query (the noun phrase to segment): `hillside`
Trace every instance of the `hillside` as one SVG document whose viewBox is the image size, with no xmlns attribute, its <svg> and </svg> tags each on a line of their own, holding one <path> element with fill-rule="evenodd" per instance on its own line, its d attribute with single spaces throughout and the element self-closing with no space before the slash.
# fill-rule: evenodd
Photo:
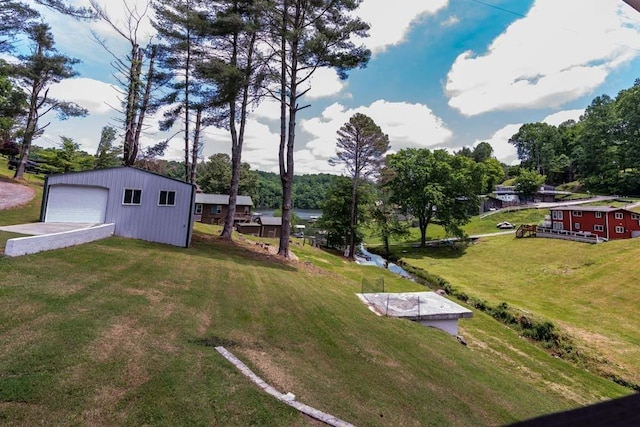
<svg viewBox="0 0 640 427">
<path fill-rule="evenodd" d="M 21 425 L 51 422 L 63 424 L 240 425 L 307 425 L 309 420 L 261 392 L 212 349 L 223 344 L 280 391 L 294 393 L 298 400 L 358 425 L 475 425 L 502 424 L 626 394 L 629 390 L 556 360 L 481 313 L 461 322 L 461 331 L 470 346 L 464 347 L 448 334 L 407 321 L 374 316 L 355 296 L 362 278 L 384 275 L 388 289 L 408 291 L 424 288 L 381 271 L 346 263 L 341 258 L 309 246 L 293 248 L 302 260 L 298 263 L 282 263 L 260 251 L 257 246 L 225 243 L 213 235 L 219 230 L 200 225 L 193 247 L 187 250 L 121 238 L 14 259 L 0 258 L 0 268 L 6 280 L 0 289 L 0 340 L 5 343 L 0 352 L 0 420 Z"/>
<path fill-rule="evenodd" d="M 586 356 L 589 367 L 611 377 L 617 377 L 634 384 L 640 384 L 640 333 L 637 328 L 640 318 L 637 308 L 640 304 L 640 290 L 637 285 L 637 260 L 640 256 L 640 239 L 612 241 L 596 245 L 567 241 L 539 238 L 517 239 L 512 235 L 482 239 L 461 253 L 438 249 L 411 250 L 401 254 L 404 261 L 445 279 L 455 288 L 478 300 L 483 300 L 494 306 L 503 302 L 516 309 L 551 321 L 577 344 L 581 357 Z"/>
</svg>

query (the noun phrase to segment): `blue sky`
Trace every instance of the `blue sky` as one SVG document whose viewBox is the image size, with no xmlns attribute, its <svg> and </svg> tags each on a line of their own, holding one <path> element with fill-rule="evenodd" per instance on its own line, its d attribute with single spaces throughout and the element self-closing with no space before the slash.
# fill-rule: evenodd
<svg viewBox="0 0 640 427">
<path fill-rule="evenodd" d="M 296 173 L 342 172 L 328 164 L 328 158 L 335 154 L 336 131 L 357 111 L 371 116 L 390 138 L 392 151 L 410 147 L 457 150 L 484 141 L 491 143 L 497 158 L 506 163 L 516 162 L 515 151 L 507 142 L 523 123 L 543 121 L 556 125 L 570 118 L 577 119 L 594 97 L 605 93 L 614 96 L 640 76 L 640 14 L 620 0 L 395 0 L 364 0 L 358 14 L 371 25 L 370 37 L 361 41 L 374 52 L 367 68 L 352 71 L 347 81 L 339 81 L 332 70 L 322 70 L 314 76 L 307 101 L 313 106 L 301 112 L 298 122 L 296 149 Z M 65 17 L 47 12 L 60 51 L 82 60 L 79 78 L 65 82 L 53 90 L 55 96 L 75 101 L 90 109 L 91 117 L 51 123 L 37 144 L 47 146 L 58 144 L 60 135 L 71 137 L 89 152 L 95 152 L 102 127 L 108 124 L 118 126 L 117 114 L 110 106 L 119 103 L 109 55 L 93 41 L 87 24 L 75 22 Z M 255 169 L 277 172 L 278 106 L 265 101 L 252 112 L 243 157 Z M 230 151 L 227 133 L 222 129 L 208 128 L 204 140 L 204 155 Z M 127 48 L 105 24 L 95 23 L 91 28 L 107 40 L 113 50 L 124 54 Z M 109 14 L 123 23 L 122 1 L 103 2 Z M 156 129 L 153 120 L 143 140 L 145 146 L 167 137 Z M 173 159 L 183 158 L 180 137 L 173 139 L 165 157 Z M 147 27 L 138 33 L 142 40 L 152 33 Z"/>
</svg>

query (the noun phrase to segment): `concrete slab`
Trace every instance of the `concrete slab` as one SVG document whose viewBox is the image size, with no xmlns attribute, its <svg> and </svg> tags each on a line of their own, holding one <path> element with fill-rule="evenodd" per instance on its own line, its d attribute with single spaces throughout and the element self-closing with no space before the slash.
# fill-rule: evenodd
<svg viewBox="0 0 640 427">
<path fill-rule="evenodd" d="M 0 226 L 0 231 L 12 232 L 15 233 L 29 235 L 41 235 L 57 233 L 93 227 L 99 224 L 91 223 L 66 223 L 44 222 L 38 222 L 36 223 L 30 223 L 6 226 Z"/>
<path fill-rule="evenodd" d="M 115 224 L 100 224 L 94 227 L 76 228 L 70 230 L 52 233 L 36 235 L 11 239 L 7 240 L 3 255 L 12 257 L 30 254 L 73 246 L 95 241 L 109 237 L 114 234 Z"/>
<path fill-rule="evenodd" d="M 426 326 L 431 326 L 445 331 L 453 335 L 457 335 L 457 321 L 461 318 L 470 318 L 474 315 L 472 311 L 434 292 L 411 292 L 407 293 L 372 293 L 356 294 L 373 311 L 379 315 L 402 318 L 418 322 Z"/>
</svg>

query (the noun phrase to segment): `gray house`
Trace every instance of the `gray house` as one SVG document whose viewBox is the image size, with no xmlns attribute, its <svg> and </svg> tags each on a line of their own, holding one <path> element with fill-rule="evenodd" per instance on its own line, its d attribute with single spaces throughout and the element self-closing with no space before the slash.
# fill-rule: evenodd
<svg viewBox="0 0 640 427">
<path fill-rule="evenodd" d="M 132 167 L 117 167 L 113 168 L 78 172 L 47 176 L 45 181 L 40 220 L 44 222 L 98 223 L 115 223 L 114 235 L 184 247 L 188 247 L 191 241 L 195 195 L 195 186 L 184 182 Z"/>
</svg>

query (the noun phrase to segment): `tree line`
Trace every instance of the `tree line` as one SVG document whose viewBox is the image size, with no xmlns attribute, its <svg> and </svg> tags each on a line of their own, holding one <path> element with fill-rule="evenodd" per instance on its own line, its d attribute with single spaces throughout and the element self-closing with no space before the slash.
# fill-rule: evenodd
<svg viewBox="0 0 640 427">
<path fill-rule="evenodd" d="M 462 227 L 479 209 L 480 195 L 490 192 L 505 178 L 505 168 L 493 156 L 493 149 L 489 143 L 480 143 L 474 149 L 466 148 L 452 154 L 443 149 L 435 150 L 410 148 L 387 154 L 393 142 L 373 120 L 365 115 L 357 113 L 337 131 L 337 155 L 329 161 L 333 164 L 345 165 L 346 176 L 337 177 L 332 181 L 325 197 L 322 216 L 319 222 L 320 227 L 327 231 L 327 244 L 333 247 L 348 248 L 348 256 L 354 259 L 357 245 L 361 240 L 365 229 L 382 239 L 384 248 L 388 253 L 390 238 L 407 235 L 410 222 L 416 222 L 420 232 L 420 247 L 426 246 L 426 233 L 430 224 L 437 224 L 443 227 L 449 237 L 465 237 Z"/>
<path fill-rule="evenodd" d="M 546 182 L 554 185 L 571 182 L 578 182 L 584 190 L 595 193 L 629 195 L 640 195 L 640 111 L 637 106 L 640 105 L 640 80 L 636 80 L 631 88 L 621 90 L 615 98 L 605 95 L 594 98 L 578 121 L 570 120 L 557 126 L 539 122 L 524 124 L 509 142 L 516 147 L 521 167 L 533 170 L 546 177 Z"/>
<path fill-rule="evenodd" d="M 122 142 L 119 156 L 123 165 L 147 164 L 166 149 L 169 140 L 161 141 L 145 150 L 140 145 L 140 139 L 152 114 L 164 107 L 160 128 L 182 136 L 184 143 L 184 177 L 187 182 L 197 183 L 198 156 L 201 151 L 202 132 L 208 125 L 228 129 L 231 150 L 230 201 L 222 238 L 231 239 L 242 166 L 242 154 L 247 118 L 252 107 L 266 99 L 274 99 L 280 106 L 280 130 L 278 150 L 280 184 L 282 189 L 281 207 L 283 222 L 278 254 L 288 258 L 294 179 L 294 156 L 297 113 L 309 106 L 305 101 L 312 75 L 318 68 L 332 68 L 345 80 L 349 70 L 364 66 L 370 58 L 370 51 L 353 41 L 354 36 L 366 38 L 369 26 L 353 14 L 361 2 L 357 0 L 216 0 L 149 0 L 145 7 L 132 7 L 122 0 L 127 12 L 125 22 L 114 20 L 96 0 L 90 0 L 91 7 L 86 9 L 72 8 L 73 2 L 58 0 L 37 0 L 36 2 L 78 19 L 102 20 L 128 44 L 125 52 L 116 51 L 95 33 L 94 39 L 112 58 L 114 76 L 120 84 L 118 140 Z M 12 38 L 25 33 L 31 43 L 29 52 L 18 56 L 18 64 L 2 62 L 0 66 L 0 97 L 11 100 L 2 113 L 10 121 L 2 123 L 5 139 L 17 139 L 20 145 L 19 162 L 15 176 L 18 180 L 24 173 L 32 143 L 45 130 L 44 116 L 56 111 L 60 119 L 86 115 L 87 111 L 78 105 L 50 98 L 49 89 L 52 84 L 77 75 L 74 67 L 79 61 L 58 52 L 49 26 L 35 10 L 19 1 L 6 0 L 0 9 L 0 50 L 14 54 Z M 153 10 L 152 24 L 158 33 L 153 39 L 143 40 L 138 31 L 149 10 Z"/>
</svg>

